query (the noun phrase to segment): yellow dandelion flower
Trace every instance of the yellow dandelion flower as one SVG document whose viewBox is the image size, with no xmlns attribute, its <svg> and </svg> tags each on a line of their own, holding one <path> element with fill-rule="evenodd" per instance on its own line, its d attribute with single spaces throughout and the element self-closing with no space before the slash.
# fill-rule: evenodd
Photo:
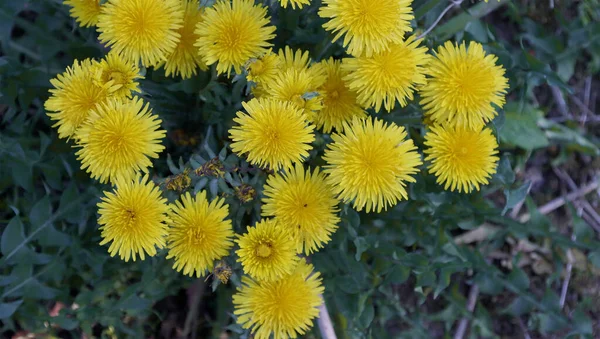
<svg viewBox="0 0 600 339">
<path fill-rule="evenodd" d="M 426 115 L 429 115 L 434 122 L 446 126 L 461 126 L 473 129 L 479 129 L 494 118 L 497 113 L 492 105 L 502 107 L 505 102 L 505 95 L 508 88 L 508 82 L 504 76 L 505 70 L 500 66 L 496 65 L 497 57 L 486 54 L 481 44 L 472 41 L 467 48 L 466 44 L 455 45 L 449 41 L 439 47 L 438 51 L 425 72 L 431 77 L 421 91 L 421 103 Z"/>
<path fill-rule="evenodd" d="M 112 257 L 119 253 L 121 259 L 127 262 L 131 258 L 135 261 L 138 254 L 143 261 L 146 255 L 151 256 L 157 255 L 156 247 L 163 248 L 165 244 L 165 237 L 167 233 L 166 216 L 168 208 L 166 199 L 162 198 L 159 188 L 152 181 L 148 181 L 148 176 L 131 180 L 117 180 L 115 192 L 104 192 L 105 195 L 98 204 L 99 222 L 102 240 L 100 246 L 111 242 L 108 251 Z"/>
<path fill-rule="evenodd" d="M 273 99 L 291 103 L 296 107 L 304 111 L 312 121 L 313 112 L 318 111 L 322 108 L 322 98 L 318 95 L 317 88 L 324 82 L 325 78 L 322 74 L 320 67 L 313 67 L 313 71 L 305 70 L 299 71 L 295 69 L 288 69 L 277 76 L 274 81 L 267 84 L 268 93 L 267 96 Z"/>
<path fill-rule="evenodd" d="M 180 39 L 176 47 L 168 57 L 164 64 L 166 76 L 180 76 L 185 79 L 197 74 L 197 69 L 207 70 L 208 67 L 200 55 L 198 50 L 194 45 L 199 36 L 195 32 L 197 24 L 202 20 L 202 12 L 199 6 L 198 0 L 184 0 L 180 3 L 184 11 L 183 25 L 178 31 Z"/>
<path fill-rule="evenodd" d="M 425 67 L 430 59 L 427 47 L 418 47 L 422 40 L 417 40 L 412 36 L 404 41 L 390 45 L 388 50 L 373 54 L 370 58 L 365 56 L 343 59 L 342 69 L 347 73 L 344 79 L 351 90 L 358 92 L 358 102 L 365 107 L 374 107 L 377 113 L 383 105 L 388 113 L 394 108 L 397 100 L 403 108 L 407 104 L 407 100 L 412 100 L 415 87 L 426 84 Z"/>
<path fill-rule="evenodd" d="M 324 291 L 319 272 L 313 271 L 313 266 L 301 259 L 293 273 L 277 281 L 262 281 L 258 282 L 247 277 L 242 277 L 242 285 L 233 296 L 234 313 L 237 317 L 237 321 L 244 328 L 250 328 L 255 339 L 269 339 L 272 333 L 274 339 L 295 338 L 299 335 L 303 335 L 313 326 L 313 320 L 319 316 L 319 307 L 322 303 L 321 295 Z"/>
<path fill-rule="evenodd" d="M 275 79 L 280 70 L 281 64 L 281 58 L 270 50 L 263 55 L 255 59 L 251 59 L 251 60 L 247 65 L 247 79 L 258 84 L 265 83 L 269 83 Z"/>
<path fill-rule="evenodd" d="M 340 220 L 337 214 L 338 210 L 338 202 L 331 187 L 325 182 L 325 175 L 316 168 L 311 175 L 310 169 L 305 172 L 302 164 L 296 164 L 295 168 L 286 172 L 269 176 L 263 191 L 264 196 L 262 214 L 264 216 L 274 216 L 279 223 L 292 237 L 297 252 L 309 255 L 325 245 L 330 239 L 331 234 L 337 230 L 337 225 Z"/>
<path fill-rule="evenodd" d="M 199 22 L 195 31 L 198 36 L 195 46 L 199 48 L 207 65 L 217 64 L 216 70 L 220 74 L 225 73 L 229 76 L 233 68 L 237 74 L 241 73 L 241 67 L 249 60 L 266 52 L 268 47 L 273 45 L 267 41 L 274 38 L 275 26 L 269 25 L 270 19 L 267 15 L 267 8 L 260 5 L 255 5 L 253 0 L 219 0 L 214 6 L 206 9 L 204 19 Z"/>
<path fill-rule="evenodd" d="M 71 67 L 67 67 L 66 71 L 50 81 L 54 88 L 49 90 L 51 94 L 50 98 L 45 102 L 45 108 L 49 117 L 57 122 L 52 126 L 58 128 L 58 134 L 59 138 L 67 138 L 71 137 L 84 121 L 88 118 L 90 110 L 94 108 L 100 103 L 106 100 L 109 94 L 109 88 L 106 86 L 99 86 L 95 84 L 90 74 L 96 62 L 89 59 L 81 61 L 75 60 Z"/>
<path fill-rule="evenodd" d="M 136 62 L 140 59 L 143 66 L 154 66 L 165 60 L 176 47 L 181 35 L 177 31 L 181 26 L 184 14 L 179 0 L 109 0 L 104 5 L 97 25 L 99 34 L 99 40 L 118 53 L 123 55 L 125 59 Z"/>
<path fill-rule="evenodd" d="M 229 208 L 222 198 L 215 198 L 210 204 L 206 196 L 206 191 L 202 191 L 193 196 L 188 192 L 172 205 L 169 214 L 169 228 L 167 239 L 169 251 L 166 259 L 174 258 L 175 262 L 172 268 L 179 272 L 183 270 L 183 274 L 191 276 L 195 273 L 196 277 L 204 276 L 208 272 L 213 270 L 214 261 L 228 255 L 230 249 L 233 245 L 232 239 L 234 235 L 231 222 L 228 218 Z"/>
<path fill-rule="evenodd" d="M 101 7 L 100 0 L 64 0 L 63 3 L 71 7 L 70 12 L 71 17 L 75 18 L 78 24 L 83 27 L 88 27 L 97 25 L 99 15 L 101 12 Z"/>
<path fill-rule="evenodd" d="M 121 178 L 131 180 L 141 171 L 147 173 L 147 168 L 153 166 L 149 158 L 158 158 L 158 154 L 165 148 L 161 143 L 166 134 L 164 130 L 159 130 L 161 121 L 139 97 L 123 101 L 112 99 L 94 109 L 85 124 L 78 130 L 77 135 L 79 150 L 75 153 L 82 164 L 81 168 L 89 172 L 91 177 L 98 180 L 102 183 L 109 182 L 114 183 L 116 179 Z"/>
<path fill-rule="evenodd" d="M 295 50 L 295 51 L 288 46 L 285 46 L 284 49 L 280 49 L 278 52 L 278 55 L 282 61 L 281 70 L 284 71 L 290 69 L 294 69 L 300 71 L 308 69 L 310 65 L 311 61 L 308 51 L 303 51 L 299 49 Z"/>
<path fill-rule="evenodd" d="M 238 112 L 234 121 L 238 124 L 230 129 L 229 133 L 232 140 L 231 149 L 239 155 L 246 153 L 248 160 L 251 164 L 278 170 L 282 168 L 291 168 L 294 162 L 301 162 L 309 155 L 308 151 L 312 149 L 311 144 L 314 140 L 314 126 L 307 123 L 306 115 L 292 104 L 272 99 L 252 99 L 252 101 L 241 103 L 248 113 Z"/>
<path fill-rule="evenodd" d="M 241 248 L 236 253 L 245 273 L 257 280 L 264 281 L 270 281 L 279 279 L 291 273 L 298 262 L 295 249 L 295 244 L 291 241 L 290 234 L 273 219 L 264 219 L 252 227 L 247 227 L 247 233 L 235 240 Z"/>
<path fill-rule="evenodd" d="M 366 207 L 366 212 L 374 211 L 378 212 L 396 204 L 399 200 L 407 199 L 406 182 L 416 182 L 412 175 L 418 172 L 418 168 L 422 163 L 418 152 L 411 139 L 407 139 L 407 134 L 404 128 L 392 123 L 385 123 L 381 120 L 368 118 L 363 120 L 356 118 L 344 127 L 344 134 L 332 134 L 333 143 L 329 144 L 323 158 L 327 163 L 325 171 L 328 175 L 327 180 L 333 187 L 335 193 L 345 202 L 354 201 L 353 206 L 359 211 Z"/>
<path fill-rule="evenodd" d="M 145 78 L 139 74 L 140 71 L 136 63 L 125 59 L 120 55 L 114 52 L 109 52 L 102 60 L 93 67 L 92 73 L 95 83 L 100 86 L 109 86 L 110 96 L 123 100 L 132 96 L 132 92 L 141 93 L 137 79 Z"/>
<path fill-rule="evenodd" d="M 310 5 L 310 0 L 279 0 L 280 3 L 283 8 L 287 8 L 288 4 L 290 4 L 293 10 L 294 9 L 296 8 L 296 5 L 300 10 L 305 5 Z"/>
<path fill-rule="evenodd" d="M 410 21 L 414 18 L 411 6 L 413 0 L 323 0 L 323 4 L 319 11 L 319 16 L 330 19 L 323 27 L 334 34 L 333 42 L 344 36 L 343 46 L 347 48 L 348 53 L 354 56 L 365 56 L 369 57 L 374 54 L 383 52 L 392 44 L 398 44 L 402 42 L 405 33 L 412 31 Z"/>
<path fill-rule="evenodd" d="M 323 107 L 314 118 L 314 122 L 317 128 L 321 128 L 323 132 L 328 133 L 334 128 L 339 131 L 343 128 L 343 123 L 351 121 L 355 117 L 365 117 L 366 113 L 357 102 L 357 98 L 358 94 L 354 91 L 350 90 L 343 79 L 348 74 L 341 69 L 341 61 L 331 59 L 320 62 L 324 67 L 327 76 L 324 84 L 320 87 L 318 91 L 322 98 Z"/>
<path fill-rule="evenodd" d="M 499 159 L 497 149 L 498 145 L 496 139 L 489 128 L 474 130 L 462 127 L 439 126 L 432 126 L 425 136 L 425 145 L 429 147 L 425 151 L 426 161 L 430 161 L 429 172 L 436 175 L 438 184 L 443 185 L 445 190 L 458 191 L 468 193 L 474 190 L 479 190 L 481 185 L 487 185 L 489 179 L 496 171 L 496 166 Z"/>
</svg>

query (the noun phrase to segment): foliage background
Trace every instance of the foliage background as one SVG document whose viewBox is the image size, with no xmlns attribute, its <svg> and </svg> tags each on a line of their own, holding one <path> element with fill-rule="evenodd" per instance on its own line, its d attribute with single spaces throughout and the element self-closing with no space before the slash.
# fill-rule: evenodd
<svg viewBox="0 0 600 339">
<path fill-rule="evenodd" d="M 600 228 L 598 183 L 599 117 L 595 112 L 600 83 L 600 5 L 598 0 L 563 1 L 519 0 L 475 4 L 467 0 L 449 12 L 427 38 L 430 48 L 448 39 L 479 41 L 500 59 L 510 80 L 509 102 L 493 124 L 501 143 L 501 160 L 492 184 L 479 193 L 464 195 L 442 191 L 424 171 L 410 188 L 410 200 L 382 214 L 359 214 L 344 205 L 340 227 L 330 245 L 310 259 L 324 277 L 326 302 L 339 338 L 386 337 L 450 337 L 458 332 L 462 318 L 468 320 L 467 335 L 474 337 L 600 337 Z M 76 58 L 101 57 L 107 52 L 97 43 L 95 30 L 78 28 L 59 0 L 4 0 L 0 2 L 0 257 L 0 330 L 4 336 L 115 337 L 248 337 L 232 318 L 231 296 L 240 277 L 235 273 L 229 285 L 219 287 L 216 279 L 194 280 L 174 272 L 162 255 L 142 262 L 126 263 L 108 256 L 106 248 L 100 247 L 95 205 L 104 188 L 78 169 L 71 145 L 58 139 L 43 108 L 52 79 Z M 248 91 L 244 77 L 229 80 L 210 71 L 185 81 L 165 78 L 162 71 L 148 70 L 141 87 L 168 131 L 167 150 L 155 164 L 153 176 L 163 184 L 189 174 L 192 190 L 207 189 L 212 196 L 226 195 L 237 231 L 257 218 L 260 198 L 243 203 L 236 194 L 244 182 L 260 191 L 266 174 L 254 171 L 227 150 L 227 132 Z M 313 5 L 301 11 L 285 10 L 267 0 L 277 30 L 276 48 L 287 45 L 308 50 L 314 60 L 344 56 L 340 44 L 330 44 L 317 13 L 319 0 L 313 0 Z M 379 117 L 408 127 L 415 142 L 422 146 L 423 127 L 419 106 L 414 104 Z M 446 0 L 414 0 L 416 28 L 429 27 L 447 5 Z M 216 157 L 224 164 L 226 177 L 198 176 L 192 172 Z M 588 191 L 551 210 L 547 203 L 585 187 Z M 316 153 L 328 140 L 322 137 L 315 142 Z M 317 325 L 308 337 L 320 337 Z M 169 189 L 170 199 L 179 193 Z M 230 257 L 235 272 L 241 272 Z"/>
</svg>

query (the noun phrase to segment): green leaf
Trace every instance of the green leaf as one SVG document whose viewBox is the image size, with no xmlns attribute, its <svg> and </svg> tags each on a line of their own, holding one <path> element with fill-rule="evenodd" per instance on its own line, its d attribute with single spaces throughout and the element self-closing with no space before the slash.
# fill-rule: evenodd
<svg viewBox="0 0 600 339">
<path fill-rule="evenodd" d="M 527 182 L 515 189 L 509 189 L 511 190 L 505 189 L 504 194 L 506 198 L 506 203 L 504 208 L 502 211 L 502 215 L 506 214 L 509 209 L 511 209 L 524 200 L 528 193 L 532 182 Z"/>
<path fill-rule="evenodd" d="M 523 149 L 532 150 L 545 147 L 549 145 L 549 142 L 544 132 L 537 124 L 537 117 L 540 113 L 532 108 L 527 108 L 522 114 L 520 113 L 507 111 L 505 114 L 505 120 L 503 128 L 499 132 L 499 136 L 501 141 L 507 144 L 514 145 Z"/>
<path fill-rule="evenodd" d="M 410 274 L 410 269 L 407 267 L 399 265 L 395 265 L 392 269 L 387 275 L 385 279 L 383 284 L 387 285 L 388 284 L 401 284 L 403 283 L 409 278 Z"/>
<path fill-rule="evenodd" d="M 52 214 L 50 202 L 49 197 L 45 195 L 45 197 L 38 201 L 32 208 L 29 214 L 29 218 L 32 226 L 32 231 L 37 229 L 49 220 Z"/>
<path fill-rule="evenodd" d="M 79 321 L 75 319 L 66 317 L 65 315 L 61 314 L 57 316 L 52 318 L 51 319 L 52 323 L 56 324 L 57 325 L 61 328 L 69 331 L 74 330 L 79 326 Z"/>
<path fill-rule="evenodd" d="M 122 310 L 144 310 L 152 306 L 152 302 L 146 299 L 141 298 L 134 294 L 133 294 L 118 302 L 115 307 Z"/>
<path fill-rule="evenodd" d="M 0 319 L 4 319 L 8 318 L 14 314 L 14 313 L 17 309 L 23 302 L 23 300 L 19 300 L 14 302 L 6 303 L 0 303 Z"/>
<path fill-rule="evenodd" d="M 592 322 L 590 318 L 581 308 L 577 308 L 573 313 L 572 319 L 573 319 L 574 326 L 577 331 L 582 334 L 593 334 L 593 326 Z"/>
<path fill-rule="evenodd" d="M 517 297 L 505 310 L 505 312 L 510 314 L 514 316 L 519 316 L 528 313 L 533 309 L 533 305 L 523 297 Z"/>
<path fill-rule="evenodd" d="M 513 184 L 515 180 L 515 174 L 513 170 L 511 165 L 509 156 L 505 154 L 501 158 L 498 164 L 497 171 L 492 180 L 499 182 L 505 186 L 509 186 Z"/>
<path fill-rule="evenodd" d="M 361 328 L 365 329 L 369 327 L 374 318 L 375 312 L 374 307 L 372 303 L 367 301 L 364 307 L 364 309 L 361 313 L 358 319 L 358 326 Z"/>
<path fill-rule="evenodd" d="M 417 279 L 416 284 L 417 287 L 428 287 L 433 286 L 435 285 L 436 277 L 435 273 L 431 271 L 425 271 L 425 272 L 418 274 L 416 274 Z"/>
<path fill-rule="evenodd" d="M 19 217 L 15 216 L 9 223 L 4 230 L 1 237 L 0 242 L 0 249 L 2 253 L 5 257 L 11 253 L 25 240 L 24 229 L 23 225 Z M 16 254 L 12 254 L 17 256 L 24 254 L 28 250 L 24 247 L 21 247 Z"/>
<path fill-rule="evenodd" d="M 493 295 L 497 295 L 503 291 L 503 284 L 497 279 L 493 276 L 489 274 L 483 273 L 479 273 L 475 278 L 475 282 L 479 287 L 481 292 L 486 294 Z"/>
<path fill-rule="evenodd" d="M 27 284 L 23 286 L 23 295 L 29 298 L 46 300 L 50 300 L 55 298 L 60 292 L 59 290 L 46 286 L 41 283 L 36 279 L 31 279 Z"/>
<path fill-rule="evenodd" d="M 600 268 L 600 250 L 597 250 L 590 253 L 589 252 L 588 258 L 591 263 L 598 268 Z"/>
<path fill-rule="evenodd" d="M 347 275 L 345 276 L 339 276 L 335 278 L 335 285 L 341 289 L 343 291 L 349 294 L 358 294 L 360 291 L 360 287 L 355 281 L 352 276 Z"/>
<path fill-rule="evenodd" d="M 364 238 L 362 237 L 358 237 L 354 239 L 354 244 L 356 247 L 355 261 L 360 261 L 362 255 L 370 246 L 369 242 Z"/>
<path fill-rule="evenodd" d="M 55 229 L 51 224 L 37 234 L 33 239 L 37 240 L 41 246 L 55 246 L 59 247 L 68 246 L 71 244 L 71 237 L 68 235 Z"/>
<path fill-rule="evenodd" d="M 514 286 L 520 290 L 524 291 L 525 290 L 529 288 L 530 281 L 527 275 L 522 269 L 518 268 L 514 268 L 507 277 L 510 282 Z"/>
</svg>

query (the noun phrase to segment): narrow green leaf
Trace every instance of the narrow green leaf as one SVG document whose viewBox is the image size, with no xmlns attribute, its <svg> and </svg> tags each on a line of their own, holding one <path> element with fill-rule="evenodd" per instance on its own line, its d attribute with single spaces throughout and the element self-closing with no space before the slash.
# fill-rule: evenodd
<svg viewBox="0 0 600 339">
<path fill-rule="evenodd" d="M 23 300 L 13 301 L 15 302 L 5 303 L 0 303 L 0 319 L 4 319 L 8 318 L 14 314 L 17 309 L 23 302 Z"/>
</svg>

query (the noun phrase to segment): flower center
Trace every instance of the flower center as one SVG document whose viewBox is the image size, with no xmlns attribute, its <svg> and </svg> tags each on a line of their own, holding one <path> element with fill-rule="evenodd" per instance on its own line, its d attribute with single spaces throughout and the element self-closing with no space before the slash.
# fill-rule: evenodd
<svg viewBox="0 0 600 339">
<path fill-rule="evenodd" d="M 194 228 L 189 228 L 187 231 L 187 237 L 189 241 L 190 242 L 195 245 L 198 245 L 202 243 L 205 238 L 205 234 L 201 230 L 196 227 L 192 227 Z"/>
<path fill-rule="evenodd" d="M 256 255 L 262 258 L 266 258 L 270 256 L 272 252 L 271 247 L 269 244 L 260 244 L 256 249 Z"/>
<path fill-rule="evenodd" d="M 116 132 L 111 135 L 109 133 L 104 139 L 106 150 L 113 152 L 121 151 L 126 143 L 127 142 L 126 137 L 123 133 Z"/>
<path fill-rule="evenodd" d="M 252 63 L 250 71 L 255 76 L 257 76 L 263 73 L 264 69 L 264 64 L 261 60 L 257 60 L 253 63 Z"/>
<path fill-rule="evenodd" d="M 123 78 L 124 80 L 123 74 L 120 72 L 111 72 L 110 75 L 110 79 L 113 80 L 114 80 L 115 84 L 122 84 L 124 83 Z"/>
<path fill-rule="evenodd" d="M 337 99 L 339 96 L 339 92 L 336 90 L 332 91 L 330 94 L 330 98 L 333 99 Z"/>
<path fill-rule="evenodd" d="M 128 229 L 134 225 L 136 221 L 136 213 L 133 209 L 126 208 L 122 216 L 123 225 L 124 229 Z"/>
</svg>

